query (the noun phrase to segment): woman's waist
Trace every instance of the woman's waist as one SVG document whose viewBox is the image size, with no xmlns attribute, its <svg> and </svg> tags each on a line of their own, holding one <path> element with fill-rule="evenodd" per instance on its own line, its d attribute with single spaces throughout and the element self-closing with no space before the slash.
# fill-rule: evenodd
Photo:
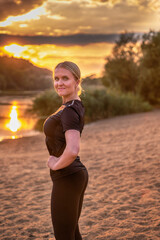
<svg viewBox="0 0 160 240">
<path fill-rule="evenodd" d="M 54 171 L 55 172 L 63 170 L 72 168 L 73 167 L 85 167 L 81 161 L 80 160 L 80 156 L 77 156 L 73 162 L 69 165 L 68 166 L 58 170 Z"/>
<path fill-rule="evenodd" d="M 80 158 L 78 155 L 75 160 L 68 166 L 66 167 L 55 171 L 50 169 L 50 174 L 53 181 L 54 178 L 54 180 L 60 177 L 62 177 L 73 173 L 82 169 L 86 169 L 86 168 L 80 160 Z"/>
</svg>

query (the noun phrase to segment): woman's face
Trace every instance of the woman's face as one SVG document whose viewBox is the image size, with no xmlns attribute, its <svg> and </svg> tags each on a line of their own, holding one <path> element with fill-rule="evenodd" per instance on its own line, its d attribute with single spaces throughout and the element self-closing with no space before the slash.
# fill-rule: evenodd
<svg viewBox="0 0 160 240">
<path fill-rule="evenodd" d="M 66 98 L 71 96 L 75 96 L 77 92 L 76 88 L 78 85 L 78 81 L 76 81 L 72 73 L 68 70 L 64 68 L 56 68 L 54 74 L 54 87 L 59 96 Z"/>
</svg>

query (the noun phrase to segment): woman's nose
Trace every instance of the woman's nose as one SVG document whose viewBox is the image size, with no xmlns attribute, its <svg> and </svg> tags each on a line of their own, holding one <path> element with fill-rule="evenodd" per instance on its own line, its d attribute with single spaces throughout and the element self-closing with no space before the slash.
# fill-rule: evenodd
<svg viewBox="0 0 160 240">
<path fill-rule="evenodd" d="M 60 78 L 58 82 L 58 85 L 63 85 L 63 80 Z"/>
</svg>

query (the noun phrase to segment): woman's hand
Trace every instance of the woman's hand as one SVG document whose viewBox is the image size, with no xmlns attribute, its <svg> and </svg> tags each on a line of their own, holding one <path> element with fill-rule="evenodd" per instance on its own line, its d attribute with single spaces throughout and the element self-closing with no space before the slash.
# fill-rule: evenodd
<svg viewBox="0 0 160 240">
<path fill-rule="evenodd" d="M 50 155 L 48 161 L 47 160 L 47 165 L 50 169 L 55 170 L 56 170 L 55 166 L 59 159 L 59 157 L 56 157 L 52 155 Z"/>
</svg>

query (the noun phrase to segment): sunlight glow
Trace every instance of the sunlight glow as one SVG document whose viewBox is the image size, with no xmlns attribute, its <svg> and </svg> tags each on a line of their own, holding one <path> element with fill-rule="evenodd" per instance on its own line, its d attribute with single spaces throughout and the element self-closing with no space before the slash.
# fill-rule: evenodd
<svg viewBox="0 0 160 240">
<path fill-rule="evenodd" d="M 19 26 L 20 28 L 24 28 L 28 27 L 28 24 L 20 24 Z"/>
<path fill-rule="evenodd" d="M 21 0 L 15 0 L 16 4 L 19 4 L 17 5 L 21 4 Z"/>
<path fill-rule="evenodd" d="M 21 57 L 21 53 L 27 49 L 27 47 L 24 47 L 17 44 L 12 44 L 4 47 L 5 51 L 6 51 L 13 54 L 13 56 L 17 57 Z"/>
<path fill-rule="evenodd" d="M 29 12 L 25 14 L 17 16 L 12 16 L 8 17 L 5 21 L 1 22 L 0 23 L 0 27 L 5 27 L 10 25 L 14 22 L 25 21 L 35 20 L 39 20 L 41 15 L 45 15 L 46 13 L 46 11 L 44 7 L 42 6 L 37 8 L 33 10 L 32 10 Z"/>
<path fill-rule="evenodd" d="M 65 17 L 58 15 L 51 15 L 53 16 L 48 16 L 48 18 L 56 20 L 61 20 L 65 19 Z"/>
<path fill-rule="evenodd" d="M 95 74 L 99 76 L 103 70 L 103 67 L 105 63 L 105 59 L 111 52 L 113 47 L 113 43 L 94 43 L 84 46 L 65 46 L 49 44 L 37 45 L 29 45 L 21 46 L 17 44 L 12 46 L 0 47 L 0 51 L 5 55 L 19 57 L 28 60 L 35 65 L 39 67 L 46 68 L 53 71 L 54 66 L 56 66 L 59 62 L 67 60 L 68 58 L 79 65 L 81 69 L 82 73 L 82 77 L 89 76 L 87 75 Z"/>
<path fill-rule="evenodd" d="M 10 120 L 8 124 L 5 126 L 8 128 L 13 132 L 17 132 L 17 130 L 21 127 L 21 123 L 18 119 L 18 115 L 17 106 L 15 105 L 13 105 L 9 116 L 10 116 Z"/>
</svg>

